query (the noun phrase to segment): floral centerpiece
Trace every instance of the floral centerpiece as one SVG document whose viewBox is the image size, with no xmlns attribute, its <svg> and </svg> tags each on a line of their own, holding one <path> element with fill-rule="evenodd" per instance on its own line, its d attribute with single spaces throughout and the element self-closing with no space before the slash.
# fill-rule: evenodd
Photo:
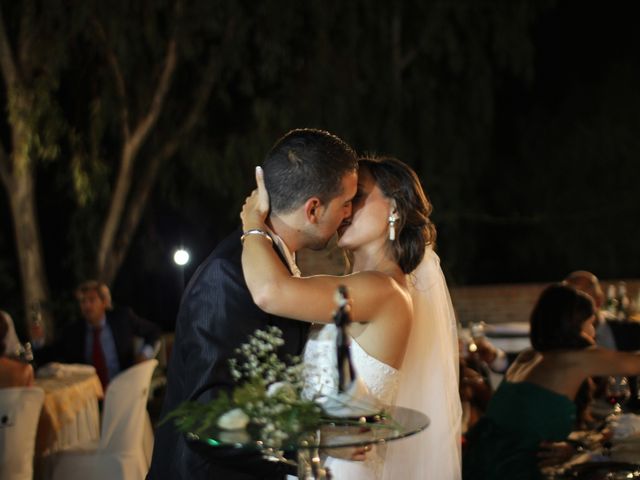
<svg viewBox="0 0 640 480">
<path fill-rule="evenodd" d="M 249 337 L 249 341 L 236 350 L 237 358 L 230 359 L 230 371 L 237 385 L 230 393 L 223 392 L 214 400 L 205 404 L 192 401 L 183 403 L 166 417 L 163 422 L 173 419 L 177 429 L 181 432 L 198 435 L 206 435 L 215 430 L 222 431 L 221 438 L 236 439 L 241 441 L 251 438 L 245 433 L 247 428 L 258 429 L 258 436 L 265 446 L 279 448 L 286 439 L 299 433 L 318 426 L 323 414 L 322 409 L 311 400 L 303 399 L 301 395 L 304 383 L 303 374 L 303 365 L 298 357 L 292 357 L 289 363 L 282 361 L 276 354 L 277 349 L 284 343 L 281 330 L 273 325 L 264 330 L 258 330 Z"/>
</svg>

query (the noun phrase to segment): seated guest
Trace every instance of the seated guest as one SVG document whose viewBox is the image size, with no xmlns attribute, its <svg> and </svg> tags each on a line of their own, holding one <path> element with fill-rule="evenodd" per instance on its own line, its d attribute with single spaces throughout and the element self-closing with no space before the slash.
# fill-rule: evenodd
<svg viewBox="0 0 640 480">
<path fill-rule="evenodd" d="M 505 373 L 509 364 L 506 353 L 501 349 L 497 347 L 485 337 L 481 337 L 474 340 L 477 347 L 477 352 L 478 356 L 488 367 L 492 371 L 496 373 Z"/>
<path fill-rule="evenodd" d="M 37 343 L 44 338 L 43 331 L 31 331 L 34 342 L 34 357 L 39 364 L 51 361 L 58 361 L 66 363 L 84 363 L 94 365 L 104 387 L 111 379 L 121 371 L 136 363 L 155 357 L 155 345 L 159 338 L 160 330 L 155 324 L 135 315 L 130 308 L 112 308 L 110 290 L 105 284 L 92 280 L 82 283 L 76 290 L 76 297 L 78 301 L 82 318 L 63 330 L 56 342 L 49 346 L 41 346 Z M 136 350 L 135 341 L 136 337 L 143 338 L 143 343 L 140 349 Z"/>
<path fill-rule="evenodd" d="M 0 310 L 0 317 L 3 317 L 7 323 L 8 329 L 4 342 L 5 346 L 5 355 L 11 358 L 19 358 L 23 349 L 21 344 L 16 333 L 14 323 L 11 317 L 7 312 Z"/>
<path fill-rule="evenodd" d="M 485 379 L 491 385 L 489 371 L 500 374 L 504 374 L 509 364 L 507 356 L 505 352 L 491 343 L 485 336 L 474 337 L 472 344 L 461 347 L 460 352 L 466 351 L 465 358 L 468 367 L 477 370 Z M 473 351 L 469 350 L 473 347 Z"/>
<path fill-rule="evenodd" d="M 586 429 L 594 422 L 589 407 L 595 390 L 595 386 L 590 376 L 582 383 L 574 400 L 576 408 L 576 416 L 575 429 Z M 524 365 L 528 365 L 542 357 L 541 353 L 530 348 L 521 352 L 505 375 L 506 380 L 511 380 L 519 375 Z M 578 346 L 585 348 L 595 345 L 595 322 L 583 322 L 581 326 L 580 335 L 582 339 L 578 342 Z"/>
<path fill-rule="evenodd" d="M 576 422 L 576 408 L 574 401 L 584 381 L 591 376 L 640 375 L 640 354 L 613 351 L 593 346 L 590 337 L 595 319 L 595 310 L 592 300 L 585 294 L 568 285 L 556 284 L 544 290 L 532 311 L 530 337 L 534 351 L 529 351 L 529 357 L 522 356 L 511 366 L 507 380 L 503 381 L 491 400 L 485 416 L 467 433 L 467 444 L 463 457 L 463 479 L 541 478 L 538 462 L 539 447 L 542 442 L 558 442 L 566 439 Z"/>
<path fill-rule="evenodd" d="M 10 329 L 8 317 L 4 312 L 0 312 L 0 388 L 32 386 L 34 379 L 34 374 L 32 366 L 13 359 L 6 356 L 6 343 L 9 336 Z"/>
<path fill-rule="evenodd" d="M 491 386 L 485 377 L 475 369 L 468 366 L 465 358 L 460 355 L 459 362 L 459 388 L 462 410 L 462 419 L 461 430 L 463 435 L 479 420 L 486 410 L 488 404 L 492 394 L 492 390 Z"/>
<path fill-rule="evenodd" d="M 619 321 L 608 312 L 601 310 L 605 297 L 598 278 L 591 272 L 580 270 L 571 273 L 565 278 L 564 282 L 589 295 L 594 302 L 596 309 L 596 322 L 595 341 L 600 347 L 623 351 L 640 351 L 640 323 L 629 321 Z M 632 390 L 630 405 L 634 408 L 640 407 L 640 401 L 638 397 L 638 384 L 636 378 L 630 378 L 629 382 Z M 604 379 L 595 379 L 597 390 L 596 396 L 602 397 L 604 388 Z"/>
<path fill-rule="evenodd" d="M 473 342 L 469 344 L 459 337 L 459 387 L 462 409 L 462 433 L 465 434 L 479 419 L 484 413 L 495 388 L 491 382 L 490 371 L 497 373 L 504 373 L 508 365 L 506 353 L 491 343 L 486 337 L 473 337 Z"/>
<path fill-rule="evenodd" d="M 623 322 L 619 321 L 614 318 L 607 318 L 606 313 L 600 310 L 604 302 L 604 294 L 598 279 L 595 275 L 590 272 L 581 270 L 572 272 L 565 278 L 564 282 L 589 295 L 593 300 L 597 310 L 596 325 L 596 342 L 599 346 L 612 349 L 624 351 L 633 351 L 640 350 L 640 323 L 634 322 Z"/>
</svg>

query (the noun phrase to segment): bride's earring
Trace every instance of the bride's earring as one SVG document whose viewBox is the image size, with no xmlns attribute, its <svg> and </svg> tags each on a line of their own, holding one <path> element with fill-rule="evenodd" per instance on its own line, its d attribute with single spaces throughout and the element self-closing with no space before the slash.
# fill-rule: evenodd
<svg viewBox="0 0 640 480">
<path fill-rule="evenodd" d="M 396 237 L 395 223 L 398 219 L 398 217 L 396 213 L 392 213 L 388 218 L 389 226 L 389 239 L 390 241 L 394 241 Z"/>
</svg>

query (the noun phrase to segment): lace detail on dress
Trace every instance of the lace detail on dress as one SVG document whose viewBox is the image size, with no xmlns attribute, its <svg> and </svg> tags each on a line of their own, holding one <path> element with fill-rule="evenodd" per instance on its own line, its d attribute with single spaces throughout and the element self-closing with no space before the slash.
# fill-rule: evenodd
<svg viewBox="0 0 640 480">
<path fill-rule="evenodd" d="M 372 393 L 385 404 L 393 404 L 395 400 L 400 378 L 400 371 L 390 366 L 371 356 L 352 338 L 351 345 L 351 352 L 354 365 L 357 372 Z"/>
<path fill-rule="evenodd" d="M 313 398 L 326 395 L 336 394 L 338 389 L 338 378 L 335 340 L 336 336 L 336 327 L 332 323 L 311 333 L 305 347 L 304 357 L 305 369 L 305 386 L 303 392 L 304 398 Z M 364 382 L 372 394 L 385 404 L 393 404 L 400 380 L 400 371 L 371 356 L 352 338 L 351 343 L 351 354 L 356 373 Z"/>
<path fill-rule="evenodd" d="M 338 387 L 338 378 L 335 340 L 336 336 L 336 327 L 332 324 L 327 324 L 321 330 L 312 331 L 306 344 L 304 353 L 305 375 L 305 386 L 302 394 L 307 398 L 337 393 Z M 400 380 L 400 371 L 386 364 L 371 356 L 352 338 L 351 345 L 351 355 L 356 372 L 366 385 L 371 393 L 379 399 L 382 403 L 390 405 L 394 404 Z M 384 446 L 376 446 L 364 462 L 356 462 L 328 457 L 326 463 L 336 479 L 362 480 L 381 479 L 384 462 L 385 450 Z"/>
<path fill-rule="evenodd" d="M 336 332 L 335 326 L 330 324 L 319 330 L 315 330 L 311 332 L 305 346 L 303 357 L 304 365 L 304 386 L 302 394 L 304 398 L 311 399 L 322 396 L 335 394 L 338 389 L 338 380 L 336 348 L 335 344 Z"/>
</svg>

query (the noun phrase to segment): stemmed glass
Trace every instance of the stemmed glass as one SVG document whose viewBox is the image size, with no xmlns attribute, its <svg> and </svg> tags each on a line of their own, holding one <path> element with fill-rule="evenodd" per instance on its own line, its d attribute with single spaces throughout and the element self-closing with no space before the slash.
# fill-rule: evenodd
<svg viewBox="0 0 640 480">
<path fill-rule="evenodd" d="M 629 383 L 627 378 L 623 376 L 612 376 L 607 378 L 607 383 L 605 392 L 607 400 L 613 407 L 613 415 L 618 415 L 622 413 L 622 405 L 630 398 L 631 394 Z"/>
<path fill-rule="evenodd" d="M 481 338 L 485 336 L 485 323 L 480 321 L 481 322 L 471 322 L 467 328 L 461 328 L 460 337 L 463 343 L 463 356 L 466 357 L 470 354 L 475 354 L 478 350 L 478 346 L 475 339 Z"/>
</svg>

